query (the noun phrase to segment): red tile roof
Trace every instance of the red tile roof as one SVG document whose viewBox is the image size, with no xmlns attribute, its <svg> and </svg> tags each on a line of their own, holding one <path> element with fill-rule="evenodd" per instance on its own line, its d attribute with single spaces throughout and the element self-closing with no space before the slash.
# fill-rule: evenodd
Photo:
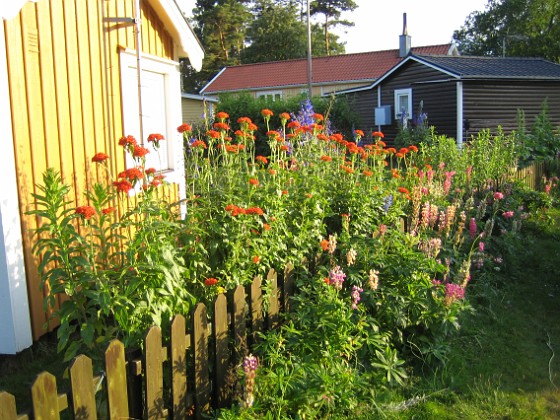
<svg viewBox="0 0 560 420">
<path fill-rule="evenodd" d="M 259 63 L 226 67 L 202 89 L 201 93 L 210 94 L 227 91 L 233 91 L 268 88 L 280 88 L 307 84 L 307 58 L 291 60 Z M 401 61 L 398 49 L 320 57 L 313 58 L 312 64 L 313 76 L 313 83 L 327 84 L 331 83 L 360 81 L 371 82 L 377 79 Z M 411 53 L 421 55 L 447 55 L 452 48 L 452 44 L 436 45 L 412 48 Z"/>
</svg>

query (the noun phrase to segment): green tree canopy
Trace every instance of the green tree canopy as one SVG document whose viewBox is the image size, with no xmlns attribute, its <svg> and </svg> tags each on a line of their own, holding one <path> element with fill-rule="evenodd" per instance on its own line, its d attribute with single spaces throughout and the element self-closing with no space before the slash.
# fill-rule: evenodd
<svg viewBox="0 0 560 420">
<path fill-rule="evenodd" d="M 523 56 L 542 57 L 555 62 L 560 62 L 560 0 L 489 0 L 484 11 L 471 13 L 467 18 L 464 25 L 454 33 L 454 38 L 462 54 L 475 55 L 506 56 Z"/>
<path fill-rule="evenodd" d="M 247 40 L 249 44 L 242 54 L 242 63 L 251 63 L 292 59 L 305 57 L 307 52 L 307 32 L 305 23 L 300 20 L 296 4 L 284 4 L 267 1 L 259 3 L 254 9 L 256 18 L 247 30 Z"/>
<path fill-rule="evenodd" d="M 331 51 L 330 45 L 331 39 L 329 28 L 340 25 L 349 27 L 350 26 L 354 26 L 354 23 L 349 21 L 340 19 L 342 12 L 355 10 L 358 6 L 353 0 L 313 0 L 310 5 L 311 13 L 312 15 L 321 14 L 324 16 L 323 28 L 324 40 L 326 55 L 330 55 Z"/>
</svg>

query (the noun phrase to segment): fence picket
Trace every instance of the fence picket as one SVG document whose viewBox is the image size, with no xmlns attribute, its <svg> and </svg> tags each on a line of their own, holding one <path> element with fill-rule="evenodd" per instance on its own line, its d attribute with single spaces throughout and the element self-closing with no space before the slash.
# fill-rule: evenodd
<svg viewBox="0 0 560 420">
<path fill-rule="evenodd" d="M 209 410 L 210 404 L 209 397 L 210 389 L 208 365 L 208 328 L 207 311 L 204 304 L 197 303 L 193 316 L 193 343 L 194 350 L 195 382 L 196 410 L 196 418 L 201 419 L 203 414 Z"/>
<path fill-rule="evenodd" d="M 216 405 L 220 408 L 226 406 L 229 402 L 230 396 L 230 392 L 227 386 L 226 379 L 229 366 L 228 339 L 228 326 L 227 299 L 224 294 L 219 294 L 214 303 L 214 312 L 213 323 L 215 366 L 215 391 Z"/>
<path fill-rule="evenodd" d="M 268 320 L 268 328 L 270 329 L 278 327 L 279 317 L 279 291 L 278 287 L 277 274 L 275 270 L 271 269 L 267 276 L 267 280 L 270 284 L 269 306 L 267 322 Z"/>
<path fill-rule="evenodd" d="M 74 358 L 70 366 L 69 372 L 72 394 L 73 407 L 75 419 L 80 420 L 96 420 L 97 418 L 95 398 L 95 394 L 93 384 L 93 371 L 92 362 L 90 358 L 84 355 L 80 355 Z"/>
<path fill-rule="evenodd" d="M 234 378 L 239 365 L 248 352 L 248 320 L 250 325 L 251 345 L 257 341 L 257 333 L 265 329 L 263 306 L 262 277 L 255 277 L 248 290 L 250 299 L 247 303 L 246 288 L 240 285 L 233 291 L 230 308 L 226 294 L 219 294 L 213 304 L 213 348 L 209 349 L 209 334 L 207 308 L 203 303 L 197 304 L 193 313 L 191 329 L 187 332 L 185 316 L 176 315 L 171 325 L 170 355 L 171 363 L 169 378 L 171 383 L 172 417 L 165 405 L 163 364 L 168 358 L 167 348 L 162 346 L 162 330 L 158 327 L 149 328 L 145 337 L 143 356 L 139 350 L 126 354 L 124 344 L 118 340 L 110 341 L 105 354 L 108 406 L 108 418 L 112 420 L 143 417 L 148 419 L 187 418 L 194 413 L 199 419 L 210 410 L 210 401 L 215 409 L 227 406 L 239 391 Z M 81 354 L 73 360 L 70 366 L 70 383 L 74 418 L 82 420 L 97 420 L 94 378 L 91 359 Z M 56 377 L 44 371 L 37 378 L 31 389 L 34 419 L 55 420 L 60 419 L 60 412 L 68 408 L 68 395 L 57 393 Z M 279 287 L 278 273 L 271 268 L 266 278 L 267 287 L 270 291 L 265 325 L 272 329 L 278 326 L 280 309 L 289 309 L 289 298 L 294 290 L 293 265 L 287 265 L 282 274 L 282 291 Z M 28 416 L 18 415 L 14 396 L 5 392 L 0 392 L 0 420 L 25 420 Z M 187 349 L 192 346 L 194 366 L 194 392 L 188 393 L 188 376 L 193 362 L 187 357 Z M 211 381 L 209 366 L 210 354 L 213 358 L 213 376 Z"/>
<path fill-rule="evenodd" d="M 187 417 L 187 370 L 186 351 L 187 347 L 186 332 L 186 319 L 181 315 L 176 315 L 173 320 L 171 326 L 171 360 L 172 382 L 173 418 L 178 419 L 183 419 Z"/>
<path fill-rule="evenodd" d="M 295 287 L 294 273 L 293 270 L 294 268 L 292 263 L 288 263 L 284 270 L 283 277 L 284 281 L 283 306 L 285 312 L 290 312 L 290 297 L 294 295 Z"/>
<path fill-rule="evenodd" d="M 0 420 L 16 420 L 17 416 L 16 401 L 14 396 L 6 392 L 0 391 Z"/>
<path fill-rule="evenodd" d="M 56 377 L 47 372 L 42 372 L 37 377 L 32 386 L 31 392 L 32 396 L 32 402 L 34 418 L 38 420 L 60 420 L 59 409 L 59 401 L 56 384 Z"/>
<path fill-rule="evenodd" d="M 123 343 L 118 340 L 112 340 L 109 345 L 105 353 L 105 364 L 107 379 L 108 407 L 109 418 L 112 420 L 127 418 L 129 417 L 127 385 L 125 351 Z"/>
<path fill-rule="evenodd" d="M 258 339 L 258 332 L 262 332 L 264 328 L 263 308 L 262 297 L 262 281 L 260 277 L 255 277 L 252 282 L 250 288 L 250 300 L 251 322 L 251 344 L 257 343 Z"/>
<path fill-rule="evenodd" d="M 163 393 L 163 375 L 162 338 L 161 329 L 156 326 L 152 326 L 149 330 L 145 337 L 144 365 L 145 387 L 145 396 L 146 400 L 145 417 L 152 420 L 165 418 L 167 414 L 164 406 Z"/>
<path fill-rule="evenodd" d="M 234 342 L 234 363 L 239 363 L 242 358 L 247 354 L 246 320 L 246 315 L 247 307 L 245 290 L 243 286 L 238 285 L 233 293 L 232 318 L 232 322 Z"/>
</svg>

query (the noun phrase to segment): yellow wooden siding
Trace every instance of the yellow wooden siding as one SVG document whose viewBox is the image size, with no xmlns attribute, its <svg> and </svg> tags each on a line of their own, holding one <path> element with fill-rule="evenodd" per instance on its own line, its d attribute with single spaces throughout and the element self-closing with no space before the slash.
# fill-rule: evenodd
<svg viewBox="0 0 560 420">
<path fill-rule="evenodd" d="M 191 124 L 195 124 L 200 123 L 204 121 L 204 116 L 205 112 L 204 108 L 205 104 L 202 100 L 198 100 L 189 98 L 182 98 L 182 121 Z M 206 101 L 206 114 L 210 114 L 215 104 Z M 208 115 L 209 119 L 213 115 Z"/>
<path fill-rule="evenodd" d="M 124 153 L 117 140 L 123 135 L 119 56 L 120 48 L 135 49 L 134 26 L 104 22 L 103 17 L 134 17 L 134 0 L 40 0 L 36 3 L 27 3 L 16 18 L 4 22 L 12 113 L 13 133 L 25 259 L 34 339 L 44 334 L 43 324 L 49 319 L 43 309 L 43 295 L 39 288 L 40 280 L 37 270 L 38 261 L 33 257 L 31 250 L 33 243 L 31 232 L 40 221 L 24 213 L 32 209 L 32 193 L 38 192 L 36 185 L 42 182 L 42 175 L 47 167 L 53 167 L 61 172 L 65 182 L 72 184 L 74 193 L 69 197 L 75 206 L 87 204 L 83 195 L 88 185 L 99 179 L 105 180 L 106 174 L 91 165 L 91 157 L 97 152 L 104 152 L 110 155 L 110 170 L 115 175 L 125 168 Z M 145 53 L 173 60 L 174 42 L 151 7 L 144 1 L 142 5 L 142 49 Z M 172 194 L 177 197 L 178 191 L 174 188 Z M 50 324 L 49 331 L 56 325 Z"/>
</svg>

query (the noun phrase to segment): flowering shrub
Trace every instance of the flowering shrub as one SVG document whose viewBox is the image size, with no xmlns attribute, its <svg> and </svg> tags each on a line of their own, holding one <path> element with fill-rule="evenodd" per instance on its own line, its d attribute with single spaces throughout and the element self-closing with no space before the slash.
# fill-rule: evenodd
<svg viewBox="0 0 560 420">
<path fill-rule="evenodd" d="M 371 133 L 373 143 L 363 144 L 364 132 L 355 129 L 352 140 L 330 130 L 328 121 L 307 103 L 298 114 L 279 113 L 264 108 L 260 115 L 266 127 L 267 154 L 258 153 L 255 146 L 257 125 L 248 117 L 233 118 L 225 112 L 218 112 L 205 131 L 195 133 L 187 123 L 178 127 L 186 148 L 186 217 L 161 193 L 162 174 L 145 166 L 146 149 L 129 136 L 118 142 L 137 163 L 104 184 L 94 184 L 78 208 L 70 208 L 65 198 L 69 191 L 54 171 L 46 171 L 42 194 L 36 195 L 37 213 L 45 221 L 38 230 L 36 253 L 42 257 L 41 269 L 51 303 L 58 292 L 69 296 L 56 314 L 61 318 L 60 345 L 69 358 L 78 351 L 93 350 L 115 336 L 137 345 L 147 325 L 167 325 L 175 312 L 188 314 L 195 301 L 210 302 L 216 295 L 251 282 L 254 277 L 292 263 L 296 268 L 297 295 L 282 327 L 263 336 L 254 359 L 246 359 L 244 408 L 259 415 L 272 410 L 280 416 L 322 417 L 349 412 L 361 399 L 373 399 L 366 382 L 388 387 L 405 383 L 412 365 L 410 353 L 432 362 L 444 359 L 441 342 L 460 326 L 460 315 L 468 308 L 469 285 L 482 271 L 499 263 L 499 238 L 517 234 L 525 211 L 513 196 L 508 170 L 516 162 L 509 137 L 483 133 L 461 152 L 444 137 L 428 145 L 410 145 L 398 149 L 387 144 L 382 132 Z M 147 139 L 156 151 L 163 138 L 154 134 Z M 109 157 L 99 152 L 92 160 L 103 167 Z M 132 205 L 125 198 L 134 191 L 137 197 Z"/>
</svg>

